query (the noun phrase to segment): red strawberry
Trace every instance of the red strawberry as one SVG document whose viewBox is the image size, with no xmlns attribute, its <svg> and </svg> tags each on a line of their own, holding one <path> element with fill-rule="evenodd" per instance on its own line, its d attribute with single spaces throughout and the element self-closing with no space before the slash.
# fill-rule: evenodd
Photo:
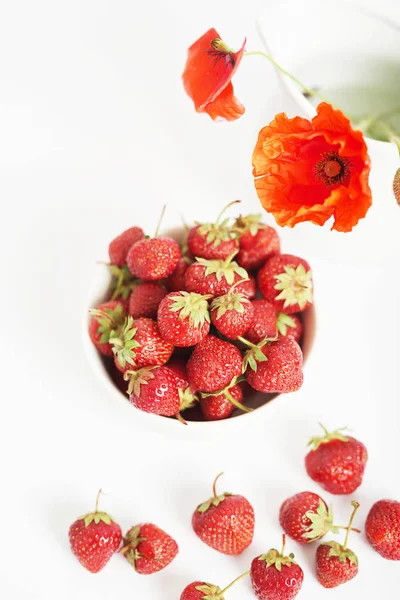
<svg viewBox="0 0 400 600">
<path fill-rule="evenodd" d="M 91 318 L 89 324 L 89 335 L 92 342 L 96 347 L 99 352 L 106 356 L 113 356 L 113 352 L 112 347 L 109 343 L 111 333 L 122 325 L 125 319 L 125 312 L 122 302 L 114 300 L 100 304 L 96 309 L 90 309 Z"/>
<path fill-rule="evenodd" d="M 275 229 L 267 225 L 260 222 L 261 215 L 249 215 L 245 217 L 240 216 L 236 221 L 235 228 L 240 234 L 239 242 L 240 246 L 240 250 L 238 256 L 238 263 L 247 270 L 254 270 L 259 268 L 272 256 L 280 253 L 280 242 L 279 237 Z"/>
<path fill-rule="evenodd" d="M 193 514 L 192 525 L 197 536 L 207 545 L 224 554 L 233 555 L 241 554 L 250 544 L 253 538 L 255 517 L 253 508 L 245 497 L 226 493 L 217 496 L 216 489 L 216 483 L 222 472 L 213 483 L 213 497 L 199 506 Z"/>
<path fill-rule="evenodd" d="M 185 274 L 191 262 L 187 257 L 182 257 L 179 261 L 177 266 L 172 274 L 167 278 L 166 283 L 167 287 L 169 291 L 180 291 L 185 289 Z"/>
<path fill-rule="evenodd" d="M 95 511 L 78 518 L 71 526 L 69 530 L 69 539 L 72 552 L 83 566 L 92 573 L 97 573 L 106 565 L 112 556 L 118 550 L 122 537 L 121 527 L 106 513 L 98 511 L 98 503 L 101 490 L 100 490 L 97 497 Z"/>
<path fill-rule="evenodd" d="M 246 353 L 243 365 L 246 369 L 245 374 L 247 382 L 256 390 L 266 393 L 287 393 L 297 391 L 302 386 L 303 380 L 303 374 L 302 370 L 303 360 L 303 355 L 300 347 L 293 338 L 289 337 L 270 343 L 266 340 L 262 341 L 258 346 L 254 346 Z"/>
<path fill-rule="evenodd" d="M 309 444 L 314 448 L 308 453 L 305 459 L 305 464 L 308 475 L 324 489 L 332 494 L 352 494 L 361 484 L 368 457 L 367 450 L 365 446 L 355 438 L 343 435 L 340 430 L 330 433 L 323 427 L 326 436 L 312 438 Z"/>
<path fill-rule="evenodd" d="M 129 298 L 129 313 L 134 319 L 142 317 L 146 317 L 156 319 L 158 307 L 161 301 L 167 293 L 167 289 L 161 284 L 157 282 L 140 282 L 132 291 Z"/>
<path fill-rule="evenodd" d="M 367 538 L 370 543 L 376 552 L 386 559 L 391 560 L 400 560 L 400 502 L 392 500 L 382 500 L 375 503 L 370 510 L 367 517 L 365 529 Z"/>
<path fill-rule="evenodd" d="M 283 534 L 283 544 L 281 552 L 275 549 L 271 549 L 265 554 L 252 560 L 250 573 L 253 590 L 258 600 L 291 600 L 296 597 L 302 586 L 304 575 L 302 569 L 294 560 L 294 555 L 284 556 L 286 538 Z"/>
<path fill-rule="evenodd" d="M 143 318 L 135 319 L 128 317 L 121 328 L 111 333 L 110 340 L 115 357 L 115 364 L 121 371 L 130 370 L 133 368 L 165 364 L 171 356 L 174 348 L 172 344 L 163 339 L 160 334 L 157 323 L 153 319 Z"/>
<path fill-rule="evenodd" d="M 256 285 L 256 281 L 254 277 L 250 274 L 248 274 L 248 279 L 244 279 L 236 284 L 236 291 L 243 294 L 248 298 L 251 299 L 255 298 L 257 292 Z"/>
<path fill-rule="evenodd" d="M 252 303 L 254 314 L 252 322 L 245 334 L 246 339 L 255 344 L 257 344 L 266 338 L 275 338 L 277 334 L 277 322 L 275 308 L 268 300 L 253 300 Z"/>
<path fill-rule="evenodd" d="M 316 565 L 317 579 L 324 588 L 334 588 L 354 578 L 358 572 L 358 559 L 354 552 L 347 548 L 347 544 L 351 526 L 356 512 L 359 507 L 359 502 L 351 502 L 354 508 L 348 526 L 344 544 L 342 545 L 335 541 L 326 542 L 319 545 L 316 554 Z"/>
<path fill-rule="evenodd" d="M 280 509 L 279 517 L 280 525 L 287 535 L 301 544 L 306 544 L 317 540 L 321 538 L 330 531 L 336 533 L 345 527 L 333 525 L 333 515 L 331 507 L 328 509 L 327 505 L 323 499 L 317 494 L 310 492 L 301 492 L 285 500 Z"/>
<path fill-rule="evenodd" d="M 290 315 L 280 312 L 277 316 L 277 325 L 278 335 L 279 339 L 289 336 L 292 337 L 299 343 L 302 336 L 303 330 L 303 324 L 299 316 L 294 314 Z"/>
<path fill-rule="evenodd" d="M 207 301 L 210 296 L 205 296 L 195 293 L 191 293 L 184 291 L 169 293 L 161 302 L 158 311 L 158 324 L 161 335 L 164 339 L 179 347 L 183 347 L 195 345 L 199 342 L 208 334 L 210 327 L 210 318 L 208 302 Z"/>
<path fill-rule="evenodd" d="M 178 546 L 174 539 L 158 527 L 150 523 L 146 523 L 131 528 L 127 533 L 123 541 L 123 546 L 120 551 L 128 561 L 135 569 L 137 573 L 146 575 L 155 573 L 163 569 L 169 565 L 176 556 L 178 552 Z"/>
<path fill-rule="evenodd" d="M 230 384 L 233 379 L 241 374 L 242 366 L 242 357 L 240 351 L 232 344 L 222 340 L 212 335 L 208 335 L 195 347 L 192 354 L 187 363 L 187 372 L 190 385 L 194 391 L 213 392 L 220 390 Z"/>
<path fill-rule="evenodd" d="M 209 294 L 213 296 L 219 296 L 227 293 L 233 285 L 242 279 L 248 279 L 248 273 L 234 261 L 232 260 L 234 255 L 230 255 L 225 261 L 221 260 L 207 260 L 199 257 L 193 264 L 188 267 L 185 276 L 186 287 L 187 291 L 203 294 Z"/>
<path fill-rule="evenodd" d="M 129 382 L 128 390 L 130 402 L 137 408 L 143 411 L 165 416 L 176 416 L 180 410 L 180 398 L 178 389 L 177 380 L 173 372 L 165 366 L 143 368 L 136 371 L 127 371 L 125 377 Z"/>
<path fill-rule="evenodd" d="M 211 320 L 214 326 L 225 336 L 231 339 L 236 339 L 244 334 L 252 322 L 254 317 L 254 310 L 251 302 L 246 296 L 236 291 L 233 286 L 229 292 L 221 296 L 215 297 L 211 305 Z"/>
<path fill-rule="evenodd" d="M 226 209 L 240 201 L 234 201 L 226 206 L 222 211 L 216 220 L 215 224 L 209 223 L 198 225 L 190 229 L 188 233 L 187 242 L 189 249 L 193 256 L 209 259 L 225 259 L 238 249 L 238 243 L 235 233 L 232 228 L 227 226 L 228 220 L 221 222 L 221 218 Z"/>
<path fill-rule="evenodd" d="M 304 310 L 313 303 L 313 285 L 311 268 L 306 261 L 298 257 L 286 254 L 271 257 L 260 270 L 257 279 L 260 290 L 264 298 L 272 302 L 278 311 L 288 314 L 292 314 Z"/>
<path fill-rule="evenodd" d="M 144 239 L 145 235 L 142 229 L 139 227 L 134 226 L 126 230 L 112 241 L 109 245 L 109 256 L 111 264 L 121 268 L 127 263 L 126 262 L 128 252 L 133 245 L 140 240 Z"/>
<path fill-rule="evenodd" d="M 192 391 L 190 387 L 186 371 L 186 365 L 183 359 L 172 358 L 166 365 L 176 376 L 180 401 L 180 413 L 189 408 L 192 408 L 198 401 L 198 396 L 194 393 Z"/>
<path fill-rule="evenodd" d="M 219 420 L 229 418 L 237 406 L 237 404 L 232 403 L 231 399 L 223 392 L 216 395 L 201 395 L 200 402 L 200 406 L 203 416 L 208 420 Z M 237 403 L 242 404 L 243 396 L 242 390 L 239 385 L 235 385 L 229 388 L 229 394 Z M 243 408 L 240 405 L 239 408 Z"/>
<path fill-rule="evenodd" d="M 212 584 L 200 581 L 197 581 L 190 584 L 184 589 L 180 597 L 180 600 L 224 600 L 225 593 L 238 581 L 249 574 L 248 571 L 237 578 L 222 590 L 219 587 Z"/>
<path fill-rule="evenodd" d="M 176 241 L 171 238 L 165 237 L 155 237 L 142 240 L 133 245 L 129 251 L 127 257 L 127 264 L 132 274 L 137 277 L 144 280 L 159 280 L 167 277 L 173 273 L 177 266 L 181 257 L 181 253 L 179 245 Z"/>
</svg>

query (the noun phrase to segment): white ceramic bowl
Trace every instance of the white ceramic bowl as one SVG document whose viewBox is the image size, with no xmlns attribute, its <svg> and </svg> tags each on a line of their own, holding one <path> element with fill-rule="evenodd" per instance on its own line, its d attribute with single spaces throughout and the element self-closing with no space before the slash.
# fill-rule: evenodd
<svg viewBox="0 0 400 600">
<path fill-rule="evenodd" d="M 268 408 L 268 400 L 278 397 L 255 392 L 251 397 L 246 397 L 246 405 L 257 410 L 247 413 L 236 410 L 231 418 L 218 421 L 188 421 L 188 426 L 184 427 L 179 421 L 173 418 L 168 418 L 144 412 L 137 409 L 130 404 L 126 395 L 120 391 L 113 381 L 107 369 L 105 360 L 92 343 L 88 334 L 89 309 L 97 306 L 108 298 L 112 279 L 108 269 L 105 265 L 97 264 L 94 276 L 84 311 L 82 326 L 82 335 L 85 352 L 94 371 L 105 387 L 112 402 L 122 402 L 125 407 L 127 418 L 135 419 L 139 423 L 141 428 L 158 431 L 167 435 L 176 433 L 177 429 L 192 432 L 200 430 L 210 432 L 210 427 L 214 432 L 223 432 L 227 428 L 248 423 L 250 426 L 254 419 L 258 418 L 266 413 Z M 304 320 L 304 330 L 302 346 L 305 361 L 310 354 L 315 334 L 315 311 L 313 307 L 303 312 Z M 178 240 L 182 236 L 182 231 L 176 230 L 167 234 Z"/>
</svg>

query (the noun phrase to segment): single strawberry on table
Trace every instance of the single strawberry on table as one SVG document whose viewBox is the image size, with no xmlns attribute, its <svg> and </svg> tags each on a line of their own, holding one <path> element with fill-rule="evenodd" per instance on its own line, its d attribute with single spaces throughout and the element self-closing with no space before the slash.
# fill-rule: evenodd
<svg viewBox="0 0 400 600">
<path fill-rule="evenodd" d="M 238 244 L 237 237 L 232 227 L 228 226 L 228 220 L 221 221 L 224 212 L 231 206 L 241 201 L 234 201 L 229 204 L 222 210 L 215 223 L 208 223 L 196 225 L 189 230 L 187 238 L 187 244 L 190 251 L 193 256 L 200 257 L 207 259 L 220 259 L 224 260 L 238 249 Z"/>
<path fill-rule="evenodd" d="M 211 296 L 203 295 L 191 292 L 180 291 L 170 293 L 164 297 L 159 306 L 157 315 L 158 325 L 161 335 L 164 339 L 178 347 L 192 346 L 198 343 L 208 334 L 210 327 L 210 317 L 208 301 Z"/>
<path fill-rule="evenodd" d="M 213 584 L 207 583 L 203 581 L 195 581 L 188 585 L 183 591 L 180 597 L 180 600 L 224 600 L 226 592 L 240 580 L 251 573 L 248 571 L 238 577 L 223 589 Z"/>
<path fill-rule="evenodd" d="M 238 291 L 235 285 L 225 294 L 214 298 L 211 304 L 211 321 L 218 331 L 230 339 L 236 339 L 244 334 L 248 329 L 252 323 L 254 318 L 254 312 L 253 303 L 243 294 Z"/>
<path fill-rule="evenodd" d="M 109 342 L 112 346 L 112 350 L 115 356 L 115 364 L 121 371 L 130 370 L 141 367 L 165 364 L 170 358 L 173 352 L 174 346 L 162 338 L 156 321 L 148 318 L 141 318 L 135 319 L 128 317 L 121 328 L 111 332 Z"/>
<path fill-rule="evenodd" d="M 246 339 L 255 344 L 257 344 L 266 338 L 275 338 L 277 334 L 277 318 L 275 308 L 269 301 L 261 299 L 252 300 L 253 312 L 253 319 L 245 334 Z"/>
<path fill-rule="evenodd" d="M 213 496 L 206 502 L 199 505 L 193 514 L 192 523 L 193 529 L 196 534 L 204 543 L 223 554 L 232 555 L 239 555 L 249 546 L 253 539 L 255 519 L 253 507 L 244 496 L 226 493 L 218 495 L 216 489 L 216 484 L 222 472 L 213 483 Z"/>
<path fill-rule="evenodd" d="M 213 259 L 208 260 L 200 257 L 196 257 L 196 261 L 189 266 L 185 274 L 186 291 L 207 295 L 220 296 L 227 293 L 233 285 L 242 280 L 249 279 L 248 274 L 246 270 L 241 267 L 233 259 L 236 253 L 236 251 L 225 260 Z"/>
<path fill-rule="evenodd" d="M 324 542 L 318 546 L 316 554 L 316 568 L 317 578 L 320 584 L 325 588 L 334 588 L 353 579 L 358 573 L 358 559 L 355 553 L 347 547 L 348 540 L 353 520 L 356 512 L 360 506 L 358 502 L 352 501 L 353 508 L 343 545 L 336 541 Z"/>
<path fill-rule="evenodd" d="M 325 436 L 312 438 L 309 443 L 313 448 L 307 455 L 305 459 L 306 470 L 311 479 L 321 485 L 324 489 L 332 494 L 351 494 L 361 485 L 368 457 L 367 449 L 360 441 L 337 430 L 330 433 L 322 426 Z"/>
<path fill-rule="evenodd" d="M 303 324 L 299 316 L 295 314 L 288 315 L 281 312 L 277 314 L 276 320 L 278 335 L 279 338 L 292 337 L 299 343 L 301 339 L 303 332 Z"/>
<path fill-rule="evenodd" d="M 253 559 L 250 573 L 253 590 L 258 600 L 291 600 L 296 597 L 302 586 L 304 574 L 301 568 L 294 560 L 294 555 L 292 554 L 285 556 L 285 550 L 286 538 L 284 534 L 281 552 L 275 549 L 271 549 L 265 554 Z"/>
<path fill-rule="evenodd" d="M 252 214 L 245 217 L 241 216 L 237 218 L 233 229 L 240 235 L 239 240 L 240 249 L 237 259 L 239 264 L 247 270 L 254 270 L 260 268 L 266 261 L 270 257 L 280 253 L 280 239 L 275 229 L 261 222 L 261 214 Z"/>
<path fill-rule="evenodd" d="M 234 378 L 240 376 L 242 369 L 242 356 L 238 348 L 231 343 L 222 340 L 212 335 L 207 335 L 200 343 L 196 345 L 187 363 L 187 372 L 189 383 L 193 391 L 214 392 L 221 390 L 230 384 Z"/>
<path fill-rule="evenodd" d="M 178 416 L 181 404 L 177 379 L 173 372 L 165 366 L 155 366 L 142 368 L 136 371 L 126 371 L 124 377 L 129 382 L 128 387 L 129 401 L 137 408 L 143 411 L 164 416 Z"/>
<path fill-rule="evenodd" d="M 296 541 L 301 544 L 307 544 L 315 541 L 321 538 L 329 532 L 337 533 L 341 529 L 346 529 L 346 527 L 334 525 L 332 510 L 319 495 L 312 492 L 305 491 L 297 494 L 285 500 L 281 506 L 279 514 L 279 521 L 282 528 L 287 535 Z M 359 532 L 359 530 L 353 530 Z"/>
<path fill-rule="evenodd" d="M 365 529 L 367 539 L 375 551 L 379 553 L 383 558 L 396 561 L 400 560 L 400 502 L 388 499 L 377 501 L 371 508 L 366 519 Z"/>
<path fill-rule="evenodd" d="M 98 511 L 98 505 L 101 489 L 97 495 L 95 511 L 78 518 L 71 526 L 69 530 L 69 539 L 72 552 L 83 566 L 92 573 L 96 573 L 103 569 L 113 555 L 118 549 L 120 545 L 122 537 L 121 528 L 108 513 Z"/>
<path fill-rule="evenodd" d="M 140 227 L 134 226 L 124 231 L 120 235 L 113 239 L 109 245 L 109 256 L 111 265 L 114 265 L 121 268 L 126 264 L 128 251 L 137 242 L 145 238 L 145 235 L 143 231 Z"/>
<path fill-rule="evenodd" d="M 242 338 L 239 339 L 250 347 L 246 353 L 243 362 L 243 367 L 246 379 L 252 388 L 258 391 L 266 393 L 287 393 L 297 391 L 302 386 L 303 380 L 303 355 L 300 347 L 294 339 L 290 337 L 281 339 L 275 341 L 267 339 L 255 345 Z"/>
<path fill-rule="evenodd" d="M 166 287 L 160 283 L 155 281 L 145 281 L 137 284 L 132 291 L 129 297 L 128 313 L 135 319 L 137 318 L 144 317 L 156 319 L 159 305 L 161 301 L 166 295 L 168 293 Z"/>
<path fill-rule="evenodd" d="M 283 254 L 271 257 L 260 270 L 257 277 L 258 286 L 264 298 L 274 304 L 277 311 L 291 314 L 303 311 L 313 303 L 313 285 L 312 274 L 310 266 L 304 259 L 288 254 Z"/>
<path fill-rule="evenodd" d="M 126 315 L 123 303 L 116 300 L 101 303 L 96 309 L 90 309 L 89 336 L 92 342 L 100 353 L 109 357 L 113 356 L 113 349 L 109 342 L 110 337 L 113 331 L 117 330 L 124 323 Z"/>
<path fill-rule="evenodd" d="M 145 523 L 133 527 L 128 531 L 123 540 L 123 545 L 120 552 L 135 569 L 137 573 L 147 575 L 155 573 L 163 569 L 169 565 L 176 556 L 179 550 L 178 546 L 175 540 L 161 529 L 153 524 L 149 523 Z"/>
</svg>

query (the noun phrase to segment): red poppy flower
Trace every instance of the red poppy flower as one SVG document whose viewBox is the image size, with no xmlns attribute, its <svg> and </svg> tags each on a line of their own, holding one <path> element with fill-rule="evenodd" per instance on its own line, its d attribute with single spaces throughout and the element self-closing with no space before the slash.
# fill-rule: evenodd
<svg viewBox="0 0 400 600">
<path fill-rule="evenodd" d="M 278 114 L 272 122 L 261 130 L 253 154 L 253 172 L 257 194 L 266 211 L 272 213 L 279 225 L 292 227 L 300 222 L 309 221 L 322 226 L 332 215 L 335 219 L 332 229 L 344 232 L 350 231 L 367 212 L 372 202 L 371 193 L 368 183 L 370 168 L 370 161 L 362 132 L 353 130 L 349 121 L 342 112 L 325 103 L 321 103 L 317 108 L 317 115 L 311 121 L 298 117 L 290 119 L 283 113 Z"/>
<path fill-rule="evenodd" d="M 184 88 L 193 101 L 197 112 L 207 112 L 213 120 L 220 118 L 230 121 L 237 119 L 245 112 L 245 108 L 235 97 L 231 80 L 239 65 L 243 55 L 246 39 L 238 53 L 231 50 L 221 39 L 217 31 L 213 28 L 208 31 L 191 46 L 188 51 L 188 56 L 183 75 Z"/>
</svg>

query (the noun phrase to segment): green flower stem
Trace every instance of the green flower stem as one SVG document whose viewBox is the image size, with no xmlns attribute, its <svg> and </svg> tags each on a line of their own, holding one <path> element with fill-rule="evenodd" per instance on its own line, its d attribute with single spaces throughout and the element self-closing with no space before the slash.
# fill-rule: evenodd
<svg viewBox="0 0 400 600">
<path fill-rule="evenodd" d="M 217 597 L 222 599 L 225 593 L 237 582 L 243 578 L 250 574 L 250 571 L 246 571 L 246 572 L 242 574 L 233 581 L 220 592 Z"/>
<path fill-rule="evenodd" d="M 351 530 L 351 526 L 353 522 L 356 513 L 360 506 L 359 502 L 353 501 L 352 503 L 353 509 L 347 529 L 345 540 L 343 545 L 343 549 L 346 550 L 349 536 Z"/>
<path fill-rule="evenodd" d="M 294 76 L 287 71 L 280 65 L 269 55 L 267 53 L 260 51 L 251 51 L 244 54 L 246 56 L 253 56 L 258 55 L 262 56 L 268 60 L 282 73 L 288 77 L 303 89 L 304 92 L 309 95 L 317 98 L 322 101 L 331 104 L 333 103 L 314 90 L 306 86 L 299 80 Z"/>
<path fill-rule="evenodd" d="M 234 398 L 230 393 L 228 390 L 224 390 L 223 393 L 228 400 L 236 407 L 245 412 L 251 412 L 254 410 L 252 409 L 247 407 L 242 404 L 236 400 Z"/>
</svg>

